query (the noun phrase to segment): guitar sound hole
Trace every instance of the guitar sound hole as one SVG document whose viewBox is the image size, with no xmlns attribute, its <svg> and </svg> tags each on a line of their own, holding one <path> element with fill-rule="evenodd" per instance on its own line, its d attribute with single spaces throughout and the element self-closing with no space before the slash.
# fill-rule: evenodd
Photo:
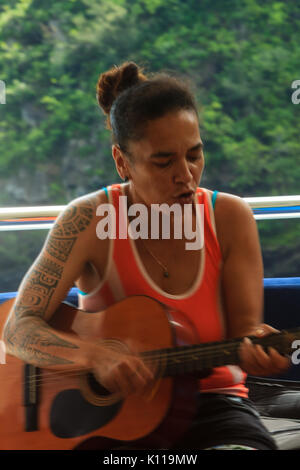
<svg viewBox="0 0 300 470">
<path fill-rule="evenodd" d="M 107 396 L 113 395 L 111 394 L 113 393 L 108 390 L 97 381 L 95 377 L 92 373 L 88 373 L 87 376 L 87 381 L 90 388 L 94 393 L 100 396 L 109 397 Z"/>
</svg>

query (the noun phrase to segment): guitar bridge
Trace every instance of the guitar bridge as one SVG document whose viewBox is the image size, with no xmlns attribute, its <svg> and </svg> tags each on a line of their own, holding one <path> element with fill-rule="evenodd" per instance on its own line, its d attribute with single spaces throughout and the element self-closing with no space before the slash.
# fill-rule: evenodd
<svg viewBox="0 0 300 470">
<path fill-rule="evenodd" d="M 37 431 L 38 429 L 38 368 L 30 364 L 25 364 L 24 369 L 24 396 L 25 418 L 25 431 L 28 432 Z"/>
</svg>

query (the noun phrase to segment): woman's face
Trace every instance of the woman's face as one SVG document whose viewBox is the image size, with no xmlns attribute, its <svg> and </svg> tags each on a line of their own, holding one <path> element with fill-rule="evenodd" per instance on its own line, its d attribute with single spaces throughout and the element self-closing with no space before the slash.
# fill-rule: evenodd
<svg viewBox="0 0 300 470">
<path fill-rule="evenodd" d="M 192 202 L 196 189 L 199 185 L 204 166 L 203 144 L 200 136 L 197 115 L 192 110 L 181 110 L 169 113 L 162 117 L 148 122 L 143 139 L 138 141 L 131 141 L 128 146 L 128 150 L 133 158 L 133 165 L 126 158 L 125 169 L 130 181 L 130 191 L 133 202 L 141 202 L 147 205 L 166 203 L 170 205 L 177 203 L 183 204 Z"/>
</svg>

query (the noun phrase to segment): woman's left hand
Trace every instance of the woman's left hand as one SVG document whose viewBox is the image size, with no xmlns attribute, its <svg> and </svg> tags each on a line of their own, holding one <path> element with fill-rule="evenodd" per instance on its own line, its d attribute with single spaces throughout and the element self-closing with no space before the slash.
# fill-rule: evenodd
<svg viewBox="0 0 300 470">
<path fill-rule="evenodd" d="M 268 348 L 268 352 L 265 352 L 262 346 L 253 344 L 249 338 L 245 337 L 242 343 L 239 351 L 240 359 L 240 367 L 248 374 L 256 376 L 266 376 L 279 374 L 287 370 L 290 365 L 290 359 L 280 354 L 272 347 Z M 261 324 L 249 333 L 249 336 L 263 337 L 273 333 L 279 333 L 279 331 L 266 324 Z"/>
</svg>

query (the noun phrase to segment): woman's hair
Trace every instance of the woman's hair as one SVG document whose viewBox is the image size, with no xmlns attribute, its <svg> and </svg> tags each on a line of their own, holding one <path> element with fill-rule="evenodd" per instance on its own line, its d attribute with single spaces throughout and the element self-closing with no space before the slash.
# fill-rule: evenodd
<svg viewBox="0 0 300 470">
<path fill-rule="evenodd" d="M 97 85 L 97 100 L 99 105 L 107 116 L 107 128 L 112 130 L 112 139 L 113 143 L 118 144 L 123 151 L 127 152 L 127 145 L 130 140 L 140 140 L 143 136 L 145 126 L 148 121 L 164 116 L 166 113 L 183 109 L 192 110 L 198 115 L 196 102 L 193 95 L 188 86 L 183 81 L 169 75 L 161 73 L 152 75 L 150 78 L 144 75 L 142 68 L 138 67 L 134 62 L 126 62 L 119 66 L 115 66 L 108 71 L 100 75 Z"/>
</svg>

